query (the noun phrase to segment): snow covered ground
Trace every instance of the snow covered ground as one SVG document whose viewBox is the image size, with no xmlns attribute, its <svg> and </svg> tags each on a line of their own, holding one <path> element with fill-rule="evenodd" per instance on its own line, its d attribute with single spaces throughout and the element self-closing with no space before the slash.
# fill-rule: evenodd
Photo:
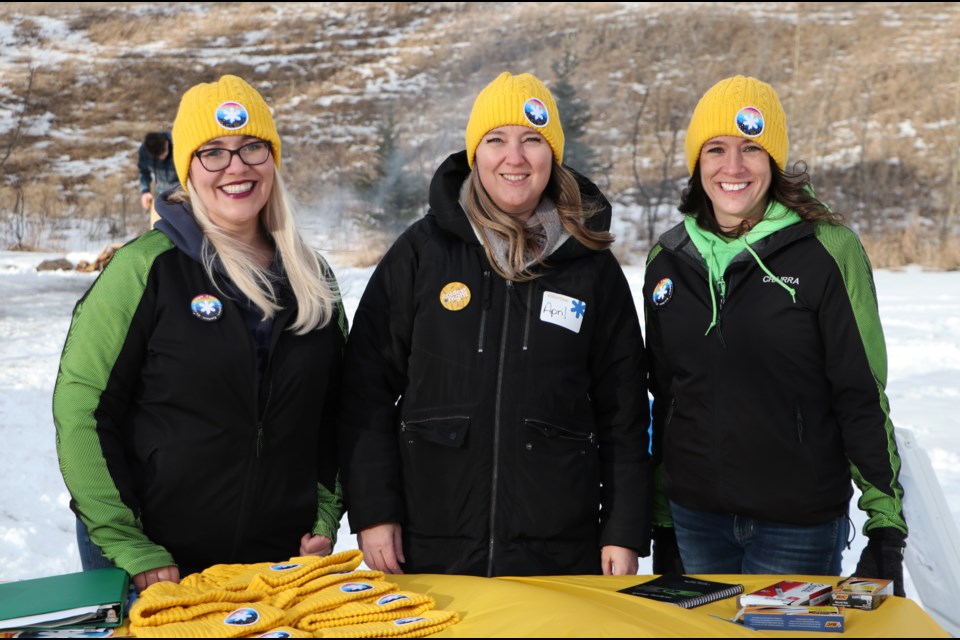
<svg viewBox="0 0 960 640">
<path fill-rule="evenodd" d="M 69 498 L 58 470 L 51 410 L 51 398 L 60 354 L 74 304 L 92 282 L 96 275 L 71 272 L 38 272 L 34 269 L 43 259 L 63 257 L 55 254 L 0 252 L 0 452 L 0 580 L 12 580 L 80 571 L 74 532 L 74 519 L 67 506 Z M 895 425 L 910 428 L 930 458 L 955 523 L 960 521 L 960 330 L 960 273 L 927 272 L 915 267 L 899 271 L 878 271 L 876 281 L 889 355 L 888 393 Z M 336 268 L 348 313 L 352 316 L 372 269 Z M 859 532 L 844 560 L 844 574 L 851 574 L 865 540 Z M 643 266 L 625 267 L 636 299 L 640 300 Z M 356 548 L 355 536 L 350 535 L 344 518 L 337 550 Z M 858 530 L 864 519 L 855 506 L 851 515 Z M 908 575 L 906 582 L 907 595 L 919 599 Z M 650 561 L 641 559 L 640 574 L 651 573 Z M 73 263 L 89 255 L 67 255 Z M 336 265 L 337 254 L 327 254 Z"/>
</svg>

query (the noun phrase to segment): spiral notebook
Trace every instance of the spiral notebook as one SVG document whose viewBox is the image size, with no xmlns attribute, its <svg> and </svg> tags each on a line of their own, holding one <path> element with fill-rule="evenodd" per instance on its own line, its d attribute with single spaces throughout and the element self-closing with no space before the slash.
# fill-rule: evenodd
<svg viewBox="0 0 960 640">
<path fill-rule="evenodd" d="M 685 608 L 693 608 L 707 603 L 741 594 L 745 590 L 743 585 L 704 580 L 684 575 L 674 574 L 665 574 L 652 580 L 619 590 L 620 592 L 671 604 Z"/>
</svg>

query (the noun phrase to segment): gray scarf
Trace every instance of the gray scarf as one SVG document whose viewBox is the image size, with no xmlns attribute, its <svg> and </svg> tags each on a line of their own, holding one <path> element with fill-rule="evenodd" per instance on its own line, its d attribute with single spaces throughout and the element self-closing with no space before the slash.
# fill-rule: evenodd
<svg viewBox="0 0 960 640">
<path fill-rule="evenodd" d="M 535 212 L 526 223 L 524 230 L 525 235 L 532 236 L 535 240 L 536 249 L 529 248 L 524 256 L 524 269 L 536 263 L 538 258 L 550 255 L 565 238 L 566 234 L 558 213 L 554 204 L 550 199 L 545 197 L 540 202 Z M 504 239 L 486 229 L 474 227 L 474 230 L 480 240 L 489 247 L 491 255 L 501 270 L 506 273 L 514 273 L 514 269 L 511 265 L 508 254 L 509 248 L 508 242 Z"/>
</svg>

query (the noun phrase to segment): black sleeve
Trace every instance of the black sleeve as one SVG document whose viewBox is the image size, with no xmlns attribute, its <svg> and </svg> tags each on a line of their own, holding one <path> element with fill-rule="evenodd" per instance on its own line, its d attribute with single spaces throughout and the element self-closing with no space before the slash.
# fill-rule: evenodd
<svg viewBox="0 0 960 640">
<path fill-rule="evenodd" d="M 651 468 L 649 449 L 649 407 L 646 382 L 646 363 L 643 339 L 636 309 L 626 277 L 613 256 L 609 253 L 609 261 L 601 275 L 605 293 L 602 302 L 602 321 L 596 332 L 591 350 L 592 387 L 590 392 L 599 429 L 602 482 L 601 544 L 628 547 L 647 557 L 649 553 L 650 536 Z"/>
<path fill-rule="evenodd" d="M 343 383 L 338 421 L 340 463 L 349 522 L 353 532 L 384 522 L 403 522 L 405 518 L 399 464 L 397 404 L 407 382 L 406 364 L 409 355 L 414 311 L 414 283 L 417 255 L 407 237 L 403 234 L 387 253 L 373 274 L 361 299 L 346 346 Z"/>
</svg>

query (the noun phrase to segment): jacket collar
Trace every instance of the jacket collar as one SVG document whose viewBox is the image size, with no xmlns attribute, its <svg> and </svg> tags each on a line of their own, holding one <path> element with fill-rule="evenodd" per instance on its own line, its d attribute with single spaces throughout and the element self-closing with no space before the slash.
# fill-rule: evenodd
<svg viewBox="0 0 960 640">
<path fill-rule="evenodd" d="M 433 216 L 441 228 L 465 243 L 479 246 L 481 244 L 465 212 L 459 203 L 460 190 L 471 170 L 467 162 L 466 150 L 451 155 L 440 165 L 430 184 L 428 216 Z M 599 189 L 590 180 L 571 170 L 578 182 L 583 200 L 596 202 L 601 210 L 587 221 L 587 227 L 593 230 L 609 230 L 612 217 L 612 207 Z M 574 259 L 594 252 L 578 242 L 575 238 L 569 237 L 549 258 L 549 262 Z"/>
<path fill-rule="evenodd" d="M 160 194 L 153 204 L 160 218 L 155 224 L 155 228 L 165 234 L 182 251 L 195 261 L 203 263 L 201 254 L 204 236 L 202 231 L 196 221 L 188 204 L 171 202 L 168 198 L 180 187 L 176 187 Z"/>
<path fill-rule="evenodd" d="M 751 245 L 758 256 L 763 259 L 782 248 L 807 237 L 815 235 L 815 229 L 813 224 L 801 221 L 755 242 Z M 694 245 L 682 221 L 659 237 L 658 243 L 662 249 L 671 253 L 687 255 L 697 263 L 701 262 L 699 251 Z M 753 257 L 744 251 L 733 260 L 731 264 L 745 261 L 752 261 Z"/>
</svg>

